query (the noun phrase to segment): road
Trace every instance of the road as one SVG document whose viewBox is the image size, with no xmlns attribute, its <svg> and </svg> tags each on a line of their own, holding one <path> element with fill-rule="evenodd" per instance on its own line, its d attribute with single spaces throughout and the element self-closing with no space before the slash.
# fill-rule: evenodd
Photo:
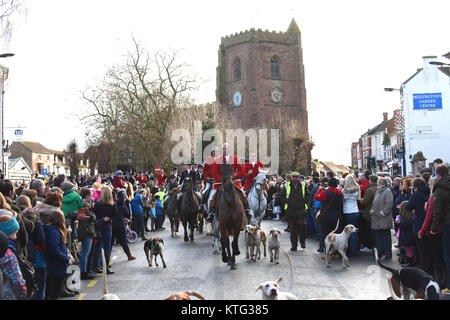
<svg viewBox="0 0 450 320">
<path fill-rule="evenodd" d="M 168 218 L 165 223 L 166 230 L 148 233 L 147 236 L 161 236 L 165 243 L 163 250 L 167 268 L 163 268 L 161 262 L 159 267 L 149 267 L 143 249 L 144 242 L 140 240 L 130 246 L 132 254 L 138 259 L 132 261 L 128 261 L 120 246 L 114 246 L 111 257 L 113 262 L 112 270 L 116 273 L 108 276 L 109 292 L 117 295 L 123 300 L 161 300 L 176 292 L 192 290 L 199 292 L 207 299 L 219 300 L 258 300 L 262 298 L 261 291 L 254 292 L 260 283 L 269 280 L 275 280 L 282 275 L 281 290 L 288 290 L 290 280 L 289 263 L 283 252 L 290 249 L 289 233 L 282 231 L 280 259 L 279 265 L 270 262 L 269 254 L 254 262 L 245 259 L 244 235 L 242 231 L 239 240 L 241 254 L 236 258 L 238 270 L 230 270 L 229 266 L 221 262 L 221 255 L 213 254 L 212 245 L 212 237 L 194 232 L 195 243 L 184 243 L 181 232 L 177 238 L 171 238 Z M 390 295 L 386 279 L 388 272 L 379 268 L 370 254 L 364 253 L 349 259 L 350 268 L 342 270 L 342 259 L 333 259 L 331 268 L 326 268 L 320 253 L 316 252 L 318 241 L 314 239 L 307 239 L 306 249 L 295 252 L 289 252 L 294 266 L 294 280 L 293 293 L 300 299 L 308 299 L 320 297 L 371 300 L 384 300 Z M 93 280 L 81 281 L 80 295 L 66 300 L 98 300 L 103 293 L 103 285 L 102 276 Z M 262 227 L 267 235 L 272 226 L 284 230 L 286 226 L 285 222 L 263 220 Z M 398 249 L 394 249 L 394 259 L 389 264 L 398 267 L 396 256 Z"/>
</svg>

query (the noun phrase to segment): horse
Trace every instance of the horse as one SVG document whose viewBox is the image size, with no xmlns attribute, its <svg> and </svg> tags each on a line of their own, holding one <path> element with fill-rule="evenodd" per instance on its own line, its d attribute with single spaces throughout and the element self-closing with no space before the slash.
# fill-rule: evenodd
<svg viewBox="0 0 450 320">
<path fill-rule="evenodd" d="M 199 205 L 199 201 L 193 190 L 193 182 L 191 178 L 186 178 L 183 183 L 185 190 L 181 200 L 181 219 L 184 229 L 184 241 L 187 242 L 190 240 L 191 244 L 194 240 L 194 229 L 197 224 L 197 217 Z M 189 225 L 190 233 L 188 238 L 187 228 Z"/>
<path fill-rule="evenodd" d="M 253 186 L 252 186 L 248 195 L 249 209 L 250 207 L 251 224 L 255 226 L 261 226 L 261 221 L 265 213 L 267 202 L 267 200 L 264 194 L 263 185 L 266 177 L 265 173 L 260 171 L 256 178 Z"/>
<path fill-rule="evenodd" d="M 227 164 L 222 164 L 221 174 L 222 176 L 222 186 L 216 198 L 216 204 L 220 235 L 220 241 L 222 245 L 222 261 L 230 266 L 231 271 L 236 269 L 235 256 L 239 255 L 238 240 L 244 216 L 244 208 L 233 181 L 233 169 L 231 165 Z M 230 243 L 229 236 L 233 235 L 232 248 L 232 253 L 230 250 Z"/>
<path fill-rule="evenodd" d="M 207 230 L 208 230 L 208 226 L 211 225 L 213 240 L 212 246 L 213 248 L 213 254 L 218 254 L 222 249 L 219 240 L 219 235 L 218 224 L 217 215 L 215 215 L 214 219 L 215 220 L 211 223 L 208 222 L 207 226 Z M 212 181 L 211 182 L 211 188 L 206 204 L 205 208 L 206 212 L 205 214 L 208 215 L 210 211 L 210 204 L 214 195 L 215 194 L 217 190 L 214 189 L 214 185 Z M 206 192 L 204 189 L 202 193 Z"/>
<path fill-rule="evenodd" d="M 176 215 L 177 209 L 177 200 L 176 200 L 178 192 L 181 190 L 179 189 L 174 189 L 176 190 L 171 193 L 171 195 L 167 201 L 167 205 L 166 209 L 167 215 L 170 221 L 171 227 L 171 237 L 177 237 L 178 235 L 180 221 L 180 217 L 177 213 Z"/>
</svg>

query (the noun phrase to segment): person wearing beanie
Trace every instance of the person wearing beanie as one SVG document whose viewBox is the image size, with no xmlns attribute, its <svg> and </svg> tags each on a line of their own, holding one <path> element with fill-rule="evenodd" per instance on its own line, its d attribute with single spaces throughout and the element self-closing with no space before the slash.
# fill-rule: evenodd
<svg viewBox="0 0 450 320">
<path fill-rule="evenodd" d="M 129 261 L 137 259 L 132 255 L 128 246 L 126 236 L 126 232 L 125 219 L 130 219 L 131 215 L 130 214 L 129 207 L 126 203 L 127 197 L 125 190 L 120 190 L 117 195 L 117 202 L 116 200 L 117 210 L 116 215 L 112 219 L 112 234 L 111 243 L 114 243 L 115 239 L 121 245 L 125 254 L 126 254 Z"/>
<path fill-rule="evenodd" d="M 338 180 L 333 177 L 328 180 L 328 188 L 321 186 L 318 190 L 315 197 L 315 201 L 320 201 L 320 211 L 322 214 L 320 215 L 319 230 L 320 235 L 319 246 L 318 252 L 323 253 L 325 250 L 325 238 L 330 232 L 334 230 L 337 224 L 339 218 L 342 212 L 343 200 L 343 196 L 341 190 L 337 188 L 338 184 Z"/>
<path fill-rule="evenodd" d="M 0 260 L 0 274 L 3 278 L 3 290 L 0 294 L 3 294 L 2 300 L 25 300 L 27 297 L 27 289 L 25 281 L 20 270 L 17 258 L 15 254 L 16 250 L 16 245 L 15 241 L 17 238 L 17 233 L 20 227 L 15 217 L 8 215 L 4 215 L 0 217 L 0 232 L 4 235 L 1 240 L 0 241 L 0 253 L 2 256 Z M 8 237 L 5 242 L 4 236 Z"/>
<path fill-rule="evenodd" d="M 390 230 L 393 228 L 392 212 L 393 196 L 392 192 L 389 188 L 387 178 L 380 177 L 377 182 L 377 190 L 375 194 L 370 212 L 371 218 L 371 228 L 373 233 L 373 237 L 380 259 L 385 259 L 389 260 L 392 259 L 392 239 Z"/>
<path fill-rule="evenodd" d="M 373 200 L 375 196 L 377 189 L 377 183 L 378 177 L 375 175 L 369 175 L 369 185 L 365 191 L 363 198 L 359 200 L 364 210 L 361 215 L 359 231 L 358 235 L 360 242 L 364 247 L 360 251 L 362 252 L 371 253 L 373 246 L 371 226 L 371 217 L 370 213 L 372 206 Z M 366 175 L 367 178 L 367 172 Z"/>
</svg>

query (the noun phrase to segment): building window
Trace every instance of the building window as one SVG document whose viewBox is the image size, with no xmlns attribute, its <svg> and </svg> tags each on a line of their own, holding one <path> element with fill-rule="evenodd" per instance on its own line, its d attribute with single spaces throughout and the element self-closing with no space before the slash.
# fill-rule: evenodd
<svg viewBox="0 0 450 320">
<path fill-rule="evenodd" d="M 281 78 L 280 71 L 279 60 L 277 56 L 273 56 L 271 59 L 271 77 L 275 79 L 277 79 Z"/>
<path fill-rule="evenodd" d="M 50 160 L 50 156 L 48 154 L 47 159 L 49 162 Z"/>
<path fill-rule="evenodd" d="M 38 155 L 38 160 L 41 160 L 41 155 Z"/>
<path fill-rule="evenodd" d="M 237 58 L 234 63 L 234 80 L 240 80 L 241 78 L 241 64 L 240 59 Z"/>
</svg>

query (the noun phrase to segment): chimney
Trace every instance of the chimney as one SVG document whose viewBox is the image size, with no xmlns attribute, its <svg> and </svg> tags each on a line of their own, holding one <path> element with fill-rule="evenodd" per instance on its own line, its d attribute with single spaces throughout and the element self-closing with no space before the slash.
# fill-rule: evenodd
<svg viewBox="0 0 450 320">
<path fill-rule="evenodd" d="M 437 56 L 423 56 L 423 69 L 426 70 L 430 69 L 435 66 L 429 64 L 429 62 L 438 60 L 437 59 Z"/>
<path fill-rule="evenodd" d="M 388 119 L 388 114 L 389 113 L 385 112 L 383 114 L 383 121 L 387 121 Z"/>
</svg>

